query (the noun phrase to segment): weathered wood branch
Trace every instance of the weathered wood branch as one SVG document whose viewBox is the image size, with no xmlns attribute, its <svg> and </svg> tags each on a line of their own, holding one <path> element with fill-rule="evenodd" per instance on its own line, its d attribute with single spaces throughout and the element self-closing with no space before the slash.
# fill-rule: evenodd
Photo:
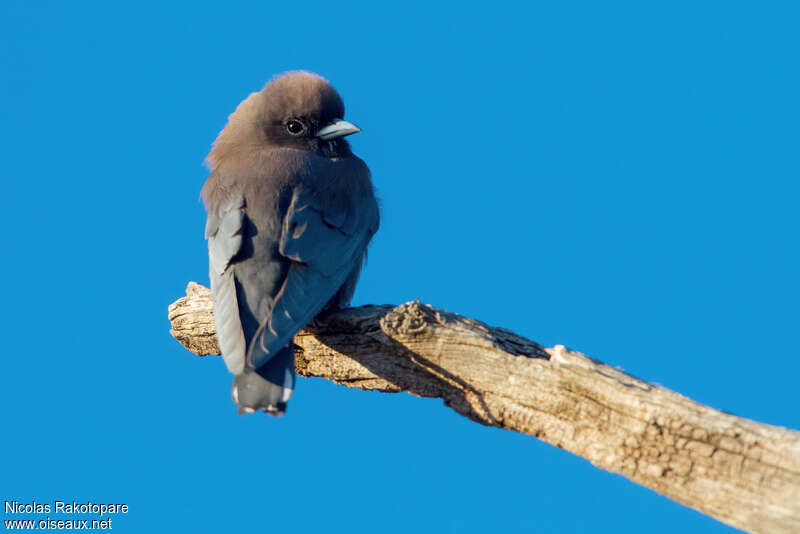
<svg viewBox="0 0 800 534">
<path fill-rule="evenodd" d="M 619 370 L 560 346 L 548 350 L 511 332 L 411 301 L 401 306 L 367 306 L 344 310 L 314 322 L 295 336 L 297 373 L 301 375 L 322 377 L 350 387 L 388 392 L 406 391 L 422 397 L 438 397 L 457 412 L 477 422 L 528 434 L 583 457 L 601 468 L 619 474 L 734 527 L 755 532 L 800 533 L 800 432 L 751 421 L 709 408 L 662 387 L 642 381 Z M 168 307 L 173 336 L 196 355 L 218 353 L 209 289 L 190 282 L 186 296 Z"/>
</svg>

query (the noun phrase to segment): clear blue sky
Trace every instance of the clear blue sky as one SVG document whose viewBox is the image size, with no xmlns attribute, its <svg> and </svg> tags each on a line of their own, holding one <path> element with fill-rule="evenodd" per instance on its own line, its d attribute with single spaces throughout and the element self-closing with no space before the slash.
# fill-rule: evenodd
<svg viewBox="0 0 800 534">
<path fill-rule="evenodd" d="M 425 3 L 253 2 L 246 3 L 46 2 L 4 0 L 0 6 L 0 139 L 3 167 L 3 354 L 0 372 L 2 419 L 0 498 L 44 502 L 56 499 L 128 503 L 129 514 L 115 517 L 114 532 L 624 532 L 728 532 L 732 529 L 530 437 L 478 426 L 431 399 L 354 391 L 317 379 L 300 381 L 286 418 L 238 417 L 230 397 L 230 378 L 220 359 L 193 357 L 169 336 L 166 309 L 190 280 L 208 283 L 203 211 L 197 195 L 208 173 L 201 162 L 237 102 L 281 71 L 304 68 L 328 77 L 346 100 L 347 116 L 364 131 L 351 139 L 355 150 L 370 166 L 383 203 L 383 219 L 354 303 L 400 303 L 414 299 L 513 330 L 548 346 L 561 343 L 717 408 L 769 423 L 800 429 L 797 391 L 800 210 L 800 36 L 796 3 L 672 2 L 660 7 L 631 3 L 536 3 L 521 10 L 497 2 L 431 7 Z"/>
</svg>

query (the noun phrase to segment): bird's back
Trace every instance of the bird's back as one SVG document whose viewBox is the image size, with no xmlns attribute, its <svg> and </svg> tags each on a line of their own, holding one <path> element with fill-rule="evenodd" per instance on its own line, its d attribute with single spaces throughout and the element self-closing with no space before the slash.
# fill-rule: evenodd
<svg viewBox="0 0 800 534">
<path fill-rule="evenodd" d="M 279 248 L 285 218 L 294 192 L 301 189 L 313 196 L 329 214 L 342 214 L 346 218 L 362 209 L 378 210 L 367 166 L 354 155 L 331 159 L 307 152 L 288 148 L 271 148 L 251 157 L 245 166 L 237 159 L 233 165 L 220 165 L 209 178 L 203 190 L 210 216 L 223 217 L 221 211 L 234 196 L 243 196 L 246 215 L 243 221 L 241 250 L 232 258 L 231 265 L 235 279 L 239 313 L 246 344 L 249 348 L 258 329 L 270 319 L 275 300 L 285 281 L 291 261 L 280 253 Z M 349 301 L 361 263 L 354 267 L 355 274 L 346 281 L 343 293 L 334 303 L 340 305 Z"/>
</svg>

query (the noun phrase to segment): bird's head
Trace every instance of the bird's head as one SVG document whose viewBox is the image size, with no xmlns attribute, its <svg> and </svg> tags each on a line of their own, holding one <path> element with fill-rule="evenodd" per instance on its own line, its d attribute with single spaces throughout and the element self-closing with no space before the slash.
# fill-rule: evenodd
<svg viewBox="0 0 800 534">
<path fill-rule="evenodd" d="M 277 76 L 260 91 L 252 94 L 240 104 L 230 117 L 228 123 L 217 138 L 207 159 L 211 167 L 215 168 L 229 156 L 242 157 L 243 152 L 273 147 L 286 147 L 315 152 L 327 157 L 343 156 L 350 153 L 349 145 L 343 137 L 361 131 L 358 127 L 344 120 L 344 104 L 337 92 L 325 79 L 315 74 L 303 71 L 294 71 Z"/>
</svg>

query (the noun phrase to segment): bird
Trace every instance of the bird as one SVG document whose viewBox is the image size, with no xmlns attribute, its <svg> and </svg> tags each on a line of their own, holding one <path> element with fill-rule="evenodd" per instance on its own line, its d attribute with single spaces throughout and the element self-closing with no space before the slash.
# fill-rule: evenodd
<svg viewBox="0 0 800 534">
<path fill-rule="evenodd" d="M 273 416 L 283 416 L 295 386 L 293 336 L 317 316 L 349 306 L 371 240 L 380 224 L 379 206 L 370 172 L 365 162 L 355 155 L 345 137 L 361 130 L 352 123 L 344 120 L 344 102 L 336 90 L 322 76 L 306 71 L 291 71 L 276 76 L 259 91 L 251 94 L 239 104 L 216 139 L 205 161 L 211 172 L 200 193 L 207 211 L 205 231 L 209 255 L 209 275 L 217 337 L 226 368 L 233 374 L 232 396 L 240 414 L 261 411 Z"/>
</svg>

